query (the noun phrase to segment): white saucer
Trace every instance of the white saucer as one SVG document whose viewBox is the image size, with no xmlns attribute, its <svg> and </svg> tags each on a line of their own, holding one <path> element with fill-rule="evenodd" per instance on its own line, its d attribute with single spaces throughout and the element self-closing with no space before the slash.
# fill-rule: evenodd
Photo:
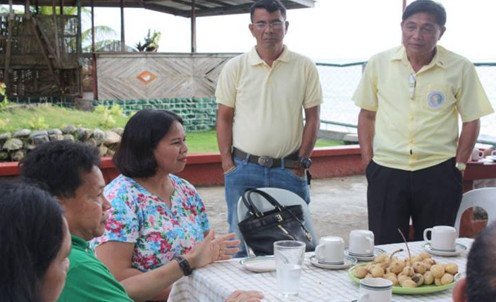
<svg viewBox="0 0 496 302">
<path fill-rule="evenodd" d="M 311 264 L 317 267 L 325 269 L 336 270 L 344 269 L 354 265 L 357 263 L 357 258 L 352 256 L 345 255 L 344 258 L 344 263 L 342 264 L 337 265 L 331 264 L 319 263 L 316 258 L 314 254 L 313 256 L 310 257 L 310 260 Z"/>
<path fill-rule="evenodd" d="M 246 269 L 250 271 L 259 273 L 276 271 L 275 270 L 276 268 L 274 256 L 258 256 L 260 257 L 256 257 L 246 258 L 241 260 L 240 263 Z"/>
<path fill-rule="evenodd" d="M 344 252 L 346 256 L 351 256 L 357 258 L 358 261 L 372 261 L 379 255 L 386 253 L 383 249 L 375 247 L 374 246 L 374 251 L 373 255 L 349 255 L 349 252 L 347 248 L 346 248 Z"/>
<path fill-rule="evenodd" d="M 484 158 L 487 159 L 488 159 L 496 162 L 496 155 L 489 155 Z"/>
<path fill-rule="evenodd" d="M 454 251 L 444 251 L 440 250 L 432 249 L 430 243 L 425 243 L 424 245 L 424 249 L 429 253 L 433 255 L 449 257 L 456 256 L 460 255 L 462 252 L 467 250 L 467 248 L 464 244 L 456 243 L 456 250 Z"/>
</svg>

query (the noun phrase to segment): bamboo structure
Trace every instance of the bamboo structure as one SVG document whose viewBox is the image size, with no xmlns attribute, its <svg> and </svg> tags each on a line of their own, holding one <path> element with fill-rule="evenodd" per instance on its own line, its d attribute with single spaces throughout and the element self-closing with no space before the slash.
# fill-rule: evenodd
<svg viewBox="0 0 496 302">
<path fill-rule="evenodd" d="M 6 83 L 9 98 L 21 98 L 45 96 L 78 96 L 82 94 L 81 73 L 81 67 L 79 63 L 80 54 L 78 29 L 79 23 L 79 16 L 65 15 L 33 15 L 29 12 L 25 14 L 17 14 L 9 13 L 0 15 L 0 66 L 4 67 L 0 72 L 0 80 Z"/>
</svg>

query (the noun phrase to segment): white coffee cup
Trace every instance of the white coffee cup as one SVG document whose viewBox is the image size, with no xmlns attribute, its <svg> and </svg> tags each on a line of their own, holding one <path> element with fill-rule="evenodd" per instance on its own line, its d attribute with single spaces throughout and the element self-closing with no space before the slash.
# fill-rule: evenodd
<svg viewBox="0 0 496 302">
<path fill-rule="evenodd" d="M 321 263 L 340 265 L 344 263 L 344 242 L 343 238 L 335 236 L 326 236 L 320 238 L 319 243 L 315 250 L 315 254 L 318 262 Z"/>
<path fill-rule="evenodd" d="M 374 235 L 372 231 L 368 230 L 351 230 L 349 237 L 349 247 L 348 251 L 350 255 L 364 256 L 368 256 L 373 255 L 374 249 Z"/>
<path fill-rule="evenodd" d="M 482 158 L 484 157 L 484 152 L 478 149 L 479 148 L 474 148 L 471 155 L 471 160 L 473 161 L 477 161 Z"/>
<path fill-rule="evenodd" d="M 359 297 L 358 302 L 390 302 L 392 298 L 392 288 L 393 284 L 390 280 L 379 278 L 368 278 L 360 280 L 360 287 L 359 291 L 360 295 Z"/>
<path fill-rule="evenodd" d="M 427 228 L 424 230 L 423 237 L 426 242 L 430 242 L 432 249 L 443 251 L 452 252 L 456 251 L 456 229 L 451 226 L 447 226 L 441 225 L 439 226 L 435 226 L 432 228 Z M 431 231 L 431 240 L 427 240 L 427 234 Z"/>
</svg>

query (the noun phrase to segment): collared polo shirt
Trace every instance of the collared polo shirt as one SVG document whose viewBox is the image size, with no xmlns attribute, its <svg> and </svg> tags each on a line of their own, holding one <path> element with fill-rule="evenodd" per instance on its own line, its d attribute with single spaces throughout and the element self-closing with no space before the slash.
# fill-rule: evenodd
<svg viewBox="0 0 496 302">
<path fill-rule="evenodd" d="M 472 63 L 466 59 L 440 46 L 431 62 L 415 73 L 408 60 L 404 47 L 402 46 L 377 54 L 369 60 L 359 85 L 353 97 L 355 104 L 363 109 L 376 112 L 375 131 L 373 142 L 374 161 L 381 165 L 398 169 L 413 171 L 433 166 L 455 156 L 458 143 L 459 127 L 459 115 L 463 122 L 470 122 L 493 112 L 491 105 L 485 93 Z"/>
<path fill-rule="evenodd" d="M 70 263 L 64 288 L 57 302 L 71 302 L 80 301 L 103 302 L 130 302 L 134 301 L 127 295 L 124 288 L 114 277 L 103 263 L 94 256 L 93 250 L 89 247 L 89 243 L 83 239 L 75 235 L 71 235 L 72 246 L 69 257 Z"/>
<path fill-rule="evenodd" d="M 233 127 L 233 146 L 253 155 L 279 158 L 290 154 L 300 148 L 303 131 L 303 108 L 309 108 L 320 105 L 323 101 L 318 72 L 314 63 L 308 58 L 290 51 L 285 47 L 279 58 L 273 62 L 272 67 L 266 64 L 260 57 L 254 47 L 250 52 L 236 57 L 227 62 L 219 77 L 216 92 L 217 103 L 230 107 L 235 109 Z"/>
</svg>

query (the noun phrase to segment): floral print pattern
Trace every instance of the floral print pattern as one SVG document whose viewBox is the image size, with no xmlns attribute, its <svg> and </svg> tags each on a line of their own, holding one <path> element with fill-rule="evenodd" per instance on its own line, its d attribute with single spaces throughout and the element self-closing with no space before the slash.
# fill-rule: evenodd
<svg viewBox="0 0 496 302">
<path fill-rule="evenodd" d="M 109 200 L 112 206 L 109 212 L 109 217 L 104 235 L 94 240 L 93 246 L 109 241 L 129 242 L 135 245 L 132 257 L 132 266 L 142 271 L 147 271 L 163 265 L 171 261 L 175 255 L 185 254 L 204 238 L 204 232 L 208 231 L 210 227 L 204 204 L 194 186 L 185 180 L 173 175 L 168 174 L 174 187 L 174 191 L 170 199 L 171 203 L 170 209 L 160 198 L 150 193 L 136 181 L 126 176 L 120 175 L 104 188 L 104 196 Z"/>
</svg>

